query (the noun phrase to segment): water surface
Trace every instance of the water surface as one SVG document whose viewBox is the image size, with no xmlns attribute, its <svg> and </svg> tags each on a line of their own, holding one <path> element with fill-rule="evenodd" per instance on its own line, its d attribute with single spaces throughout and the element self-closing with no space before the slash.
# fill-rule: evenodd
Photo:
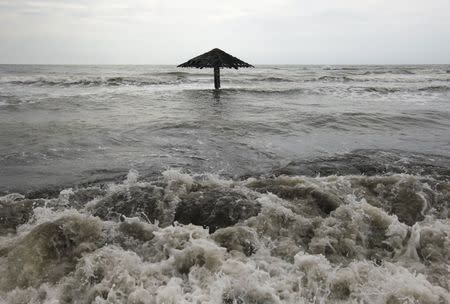
<svg viewBox="0 0 450 304">
<path fill-rule="evenodd" d="M 37 66 L 1 65 L 0 70 L 0 274 L 0 303 L 325 303 L 450 303 L 450 219 L 450 66 L 259 66 L 255 69 L 222 70 L 222 91 L 214 92 L 212 70 L 179 69 L 169 66 Z"/>
</svg>

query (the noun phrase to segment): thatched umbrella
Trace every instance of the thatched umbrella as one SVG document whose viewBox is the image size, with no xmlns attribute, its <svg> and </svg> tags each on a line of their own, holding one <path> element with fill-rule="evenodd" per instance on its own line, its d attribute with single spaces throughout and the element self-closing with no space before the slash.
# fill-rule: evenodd
<svg viewBox="0 0 450 304">
<path fill-rule="evenodd" d="M 253 66 L 217 48 L 215 48 L 210 51 L 191 59 L 186 62 L 182 64 L 178 65 L 178 67 L 182 67 L 207 68 L 214 68 L 214 80 L 215 88 L 218 89 L 220 88 L 220 68 L 233 68 L 237 69 L 241 67 L 253 67 Z"/>
</svg>

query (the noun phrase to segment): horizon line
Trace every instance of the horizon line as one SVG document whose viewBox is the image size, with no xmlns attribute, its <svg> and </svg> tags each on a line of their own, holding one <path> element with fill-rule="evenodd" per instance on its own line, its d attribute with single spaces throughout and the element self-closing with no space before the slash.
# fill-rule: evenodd
<svg viewBox="0 0 450 304">
<path fill-rule="evenodd" d="M 409 65 L 413 66 L 430 65 L 450 65 L 450 63 L 307 63 L 255 63 L 252 65 L 263 66 L 290 66 L 294 65 L 299 66 L 324 66 L 328 65 L 333 66 L 365 66 L 388 65 Z M 58 66 L 172 66 L 177 67 L 178 64 L 170 64 L 166 63 L 162 64 L 148 63 L 0 63 L 0 65 L 25 65 Z M 185 69 L 187 67 L 179 67 Z"/>
</svg>

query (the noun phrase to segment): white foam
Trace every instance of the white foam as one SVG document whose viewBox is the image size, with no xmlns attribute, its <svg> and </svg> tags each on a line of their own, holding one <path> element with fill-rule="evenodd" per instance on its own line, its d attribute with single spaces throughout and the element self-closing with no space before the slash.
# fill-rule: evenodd
<svg viewBox="0 0 450 304">
<path fill-rule="evenodd" d="M 259 214 L 240 222 L 234 227 L 223 228 L 210 235 L 208 229 L 199 226 L 175 224 L 164 227 L 149 223 L 138 214 L 123 218 L 123 222 L 101 220 L 90 215 L 96 204 L 103 197 L 97 197 L 79 210 L 67 208 L 74 195 L 73 189 L 64 189 L 56 199 L 46 200 L 46 207 L 36 207 L 29 222 L 18 227 L 18 234 L 0 238 L 0 254 L 3 248 L 14 247 L 29 233 L 39 225 L 70 218 L 72 222 L 69 226 L 61 225 L 63 231 L 88 222 L 95 226 L 92 236 L 83 231 L 89 242 L 77 244 L 76 250 L 83 252 L 70 264 L 67 260 L 65 265 L 73 267 L 54 284 L 34 273 L 36 280 L 45 282 L 38 286 L 6 288 L 8 278 L 0 278 L 0 303 L 59 303 L 62 297 L 73 297 L 81 303 L 285 303 L 446 303 L 450 301 L 448 278 L 448 249 L 450 245 L 450 223 L 431 208 L 424 209 L 425 218 L 410 226 L 400 222 L 398 215 L 388 212 L 400 184 L 409 180 L 418 187 L 406 188 L 415 191 L 426 187 L 420 179 L 405 175 L 394 175 L 386 177 L 281 177 L 276 179 L 239 181 L 223 180 L 216 176 L 192 176 L 177 170 L 167 170 L 162 174 L 166 183 L 164 198 L 168 213 L 173 213 L 182 196 L 190 191 L 214 191 L 219 187 L 223 193 L 236 191 L 262 207 Z M 129 187 L 156 187 L 150 182 L 141 182 L 137 171 L 131 171 L 124 182 L 110 185 L 106 196 L 122 191 L 130 195 Z M 323 193 L 318 199 L 340 199 L 329 213 L 316 210 L 318 202 L 309 193 Z M 274 187 L 279 195 L 255 190 L 258 181 Z M 25 197 L 18 195 L 3 196 L 0 201 L 13 203 Z M 8 271 L 8 256 L 0 256 L 0 270 Z M 366 182 L 377 195 L 372 195 L 365 186 Z M 74 240 L 67 239 L 69 249 Z M 298 196 L 292 198 L 292 188 Z M 31 261 L 22 261 L 27 265 L 32 265 Z M 43 244 L 34 245 L 39 250 Z M 282 191 L 287 191 L 284 199 Z M 252 249 L 246 251 L 244 245 Z M 422 198 L 428 202 L 428 196 Z"/>
</svg>

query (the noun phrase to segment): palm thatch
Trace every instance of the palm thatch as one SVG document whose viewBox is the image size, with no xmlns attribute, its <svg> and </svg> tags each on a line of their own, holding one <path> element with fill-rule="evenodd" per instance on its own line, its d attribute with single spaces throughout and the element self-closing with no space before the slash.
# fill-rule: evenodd
<svg viewBox="0 0 450 304">
<path fill-rule="evenodd" d="M 178 67 L 186 67 L 201 68 L 199 69 L 206 68 L 232 68 L 236 69 L 246 67 L 253 67 L 253 66 L 225 52 L 217 48 L 215 48 L 210 51 L 191 59 L 183 64 L 178 65 Z"/>
</svg>

